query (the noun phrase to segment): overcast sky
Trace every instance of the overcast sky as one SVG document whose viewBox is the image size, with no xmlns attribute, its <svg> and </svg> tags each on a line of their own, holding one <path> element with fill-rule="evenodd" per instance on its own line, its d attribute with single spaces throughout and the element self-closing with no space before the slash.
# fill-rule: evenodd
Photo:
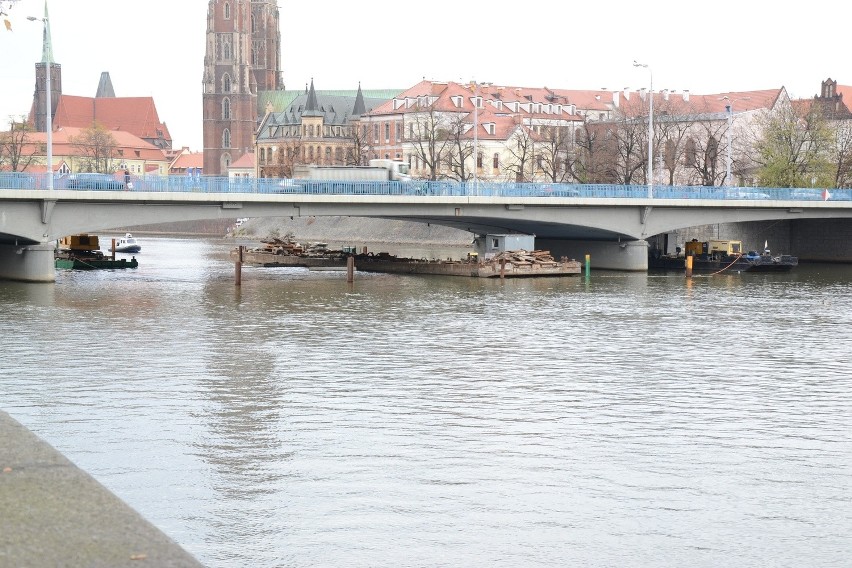
<svg viewBox="0 0 852 568">
<path fill-rule="evenodd" d="M 661 0 L 650 2 L 615 0 L 594 3 L 557 1 L 492 3 L 452 0 L 395 3 L 379 0 L 305 2 L 281 0 L 282 70 L 287 89 L 301 88 L 313 78 L 317 89 L 364 89 L 408 88 L 422 79 L 476 81 L 515 86 L 611 90 L 648 87 L 649 72 L 632 66 L 634 60 L 650 64 L 655 88 L 704 94 L 786 87 L 793 97 L 812 97 L 819 92 L 821 81 L 829 77 L 844 85 L 852 85 L 852 69 L 843 37 L 848 31 L 845 4 L 819 0 L 792 5 L 725 0 L 708 3 Z M 161 120 L 169 126 L 174 146 L 202 150 L 201 90 L 208 0 L 48 0 L 55 61 L 62 65 L 63 93 L 94 97 L 101 73 L 108 70 L 117 96 L 153 96 Z M 34 64 L 41 59 L 41 22 L 27 21 L 26 16 L 43 16 L 44 0 L 17 0 L 9 10 L 9 0 L 0 0 L 13 27 L 10 33 L 0 24 L 0 59 L 3 71 L 0 86 L 0 128 L 5 129 L 9 117 L 29 113 L 34 87 Z"/>
</svg>

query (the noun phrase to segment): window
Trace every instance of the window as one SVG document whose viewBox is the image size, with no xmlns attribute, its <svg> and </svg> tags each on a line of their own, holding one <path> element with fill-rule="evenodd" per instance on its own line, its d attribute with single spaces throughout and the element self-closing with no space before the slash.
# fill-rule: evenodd
<svg viewBox="0 0 852 568">
<path fill-rule="evenodd" d="M 231 110 L 229 97 L 222 100 L 222 120 L 230 120 L 231 116 Z"/>
<path fill-rule="evenodd" d="M 385 143 L 388 143 L 390 140 L 390 123 L 385 123 Z"/>
<path fill-rule="evenodd" d="M 225 37 L 223 43 L 223 59 L 228 60 L 232 59 L 232 52 L 231 41 L 229 37 Z"/>
<path fill-rule="evenodd" d="M 230 93 L 231 91 L 231 79 L 229 74 L 225 74 L 223 78 L 223 92 L 226 93 Z"/>
<path fill-rule="evenodd" d="M 261 164 L 265 164 L 266 160 L 266 155 L 265 148 L 261 148 L 260 150 L 259 157 L 259 161 Z"/>
<path fill-rule="evenodd" d="M 380 125 L 376 124 L 374 126 L 374 142 L 377 143 L 379 142 L 379 126 Z"/>
<path fill-rule="evenodd" d="M 477 169 L 481 169 L 483 164 L 483 153 L 479 152 L 476 157 L 476 165 Z"/>
<path fill-rule="evenodd" d="M 493 169 L 497 170 L 498 168 L 499 170 L 499 154 L 494 152 L 493 157 Z"/>
<path fill-rule="evenodd" d="M 402 128 L 402 124 L 398 122 L 395 126 L 396 141 L 399 142 L 401 141 Z"/>
<path fill-rule="evenodd" d="M 225 148 L 230 148 L 231 146 L 231 134 L 229 129 L 224 129 L 222 136 L 222 147 Z"/>
<path fill-rule="evenodd" d="M 230 3 L 226 2 L 223 7 L 224 17 L 225 20 L 229 20 L 231 18 L 231 14 Z"/>
<path fill-rule="evenodd" d="M 326 147 L 325 150 L 325 163 L 327 164 L 331 164 L 332 162 L 332 151 L 331 147 Z"/>
</svg>

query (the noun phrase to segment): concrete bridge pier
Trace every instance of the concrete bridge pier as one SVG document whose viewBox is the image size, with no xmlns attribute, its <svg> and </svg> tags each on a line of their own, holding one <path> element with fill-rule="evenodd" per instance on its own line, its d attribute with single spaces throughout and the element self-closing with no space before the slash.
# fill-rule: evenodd
<svg viewBox="0 0 852 568">
<path fill-rule="evenodd" d="M 601 269 L 625 271 L 639 271 L 643 272 L 648 270 L 648 242 L 644 240 L 622 241 L 595 241 L 544 239 L 536 238 L 536 248 L 543 250 L 549 250 L 555 258 L 566 257 L 583 262 L 586 255 L 590 255 L 591 269 Z"/>
<path fill-rule="evenodd" d="M 48 243 L 40 244 L 18 245 L 0 244 L 0 279 L 13 280 L 29 282 L 55 282 L 54 246 Z"/>
</svg>

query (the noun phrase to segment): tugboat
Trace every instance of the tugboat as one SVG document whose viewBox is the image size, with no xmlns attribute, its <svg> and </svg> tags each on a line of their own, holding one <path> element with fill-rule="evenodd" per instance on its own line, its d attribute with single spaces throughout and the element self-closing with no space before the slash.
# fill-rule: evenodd
<svg viewBox="0 0 852 568">
<path fill-rule="evenodd" d="M 713 240 L 702 242 L 695 239 L 685 244 L 685 250 L 672 255 L 651 254 L 648 261 L 649 269 L 685 270 L 685 258 L 692 255 L 693 259 L 692 267 L 695 272 L 788 272 L 798 265 L 798 257 L 788 255 L 772 256 L 766 242 L 763 253 L 753 251 L 743 254 L 742 242 L 737 240 Z"/>
<path fill-rule="evenodd" d="M 55 253 L 55 267 L 61 269 L 74 269 L 83 270 L 104 269 L 135 268 L 139 265 L 135 257 L 118 259 L 113 256 L 106 257 L 100 249 L 97 235 L 79 234 L 65 237 L 58 241 Z"/>
</svg>

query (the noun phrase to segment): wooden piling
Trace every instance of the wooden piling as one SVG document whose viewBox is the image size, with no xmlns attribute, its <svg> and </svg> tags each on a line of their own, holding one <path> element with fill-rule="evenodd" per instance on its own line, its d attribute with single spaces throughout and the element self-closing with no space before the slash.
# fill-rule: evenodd
<svg viewBox="0 0 852 568">
<path fill-rule="evenodd" d="M 688 254 L 685 258 L 685 268 L 686 272 L 685 274 L 687 278 L 692 277 L 693 271 L 693 256 Z"/>
<path fill-rule="evenodd" d="M 505 277 L 505 271 L 506 259 L 501 257 L 500 262 L 500 279 L 504 279 Z"/>
<path fill-rule="evenodd" d="M 116 239 L 112 237 L 111 244 L 111 250 L 112 254 L 111 255 L 112 261 L 115 261 L 116 249 Z"/>
<path fill-rule="evenodd" d="M 235 286 L 241 286 L 241 271 L 244 255 L 244 251 L 245 247 L 241 244 L 238 248 L 237 258 L 235 262 Z"/>
<path fill-rule="evenodd" d="M 347 282 L 350 283 L 354 282 L 354 276 L 355 260 L 353 255 L 349 255 L 347 258 Z"/>
</svg>

